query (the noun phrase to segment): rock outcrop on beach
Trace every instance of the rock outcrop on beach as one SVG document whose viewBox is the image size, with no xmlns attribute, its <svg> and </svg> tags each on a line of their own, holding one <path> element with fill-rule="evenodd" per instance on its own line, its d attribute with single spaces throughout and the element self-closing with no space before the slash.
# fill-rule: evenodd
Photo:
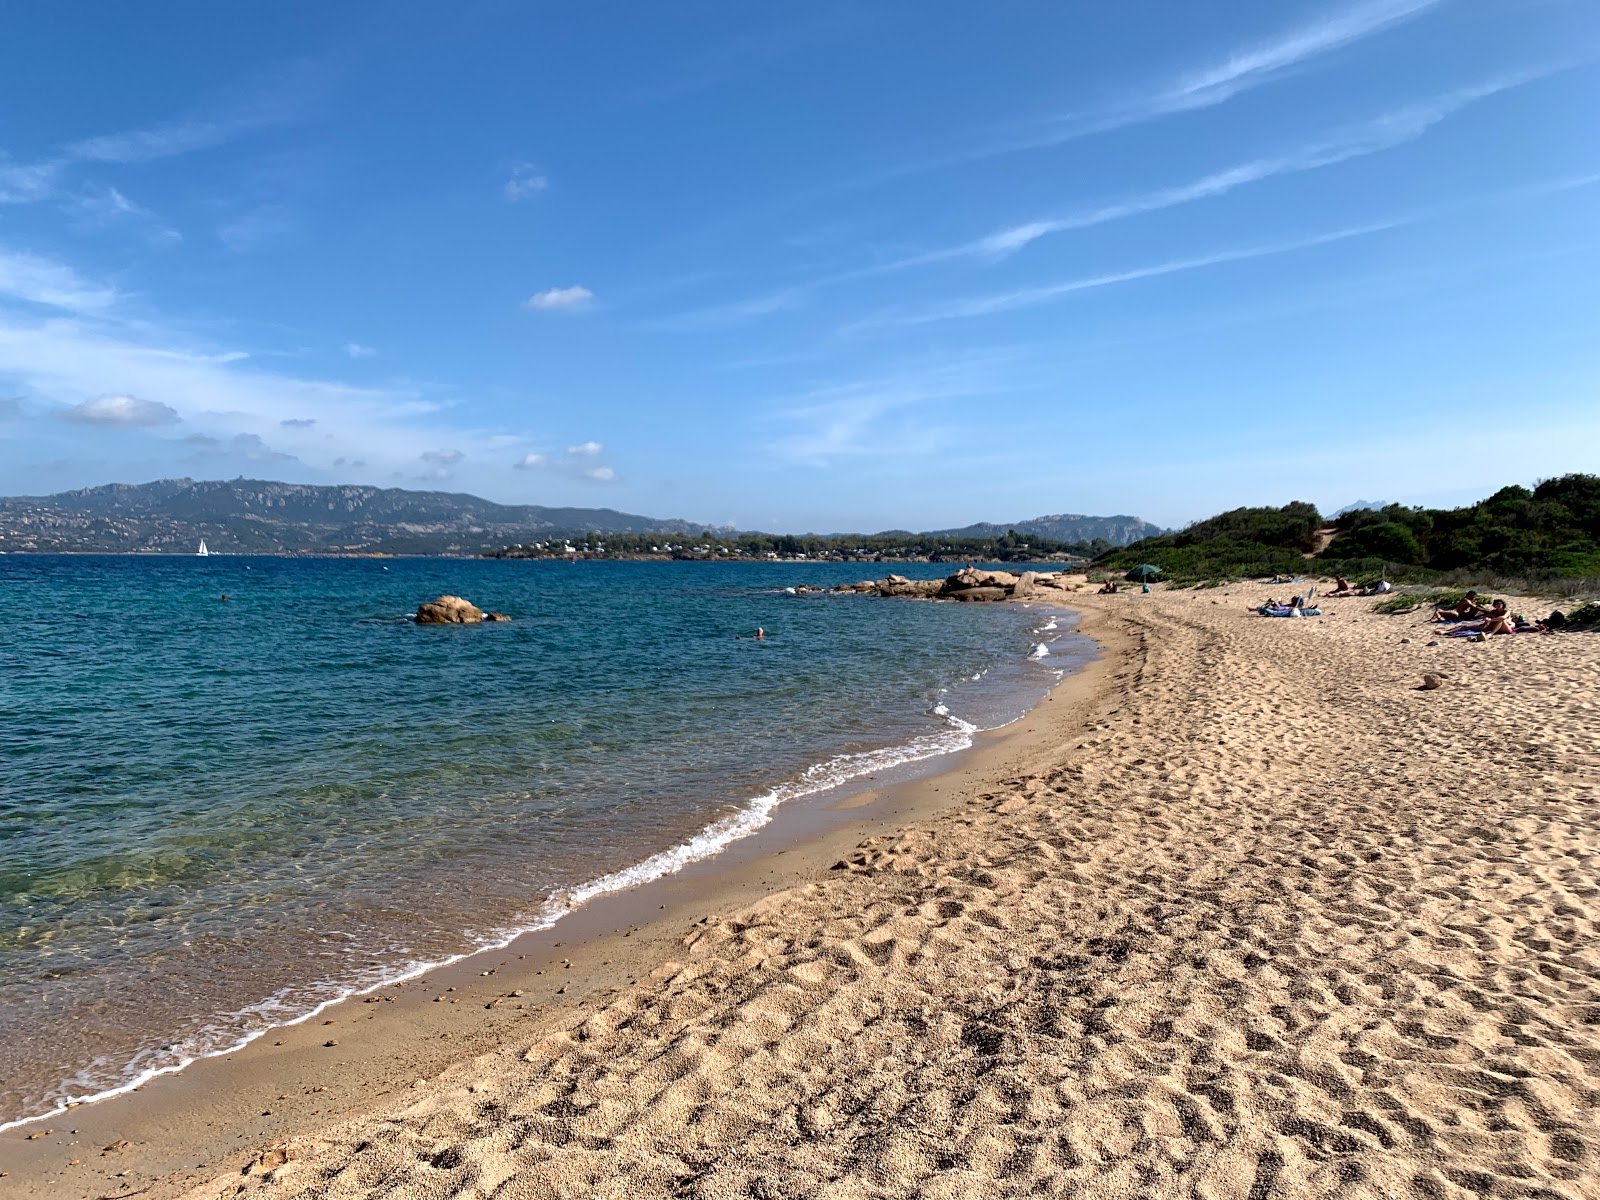
<svg viewBox="0 0 1600 1200">
<path fill-rule="evenodd" d="M 415 616 L 416 624 L 464 624 L 479 623 L 485 620 L 485 612 L 460 596 L 442 595 L 435 600 L 420 605 Z M 510 619 L 501 614 L 493 614 L 492 619 L 497 620 Z"/>
<path fill-rule="evenodd" d="M 884 596 L 955 600 L 969 602 L 995 601 L 1029 596 L 1038 588 L 1071 590 L 1081 582 L 1081 577 L 1073 577 L 1063 573 L 1043 574 L 1029 571 L 1019 574 L 1001 571 L 987 571 L 965 568 L 941 580 L 912 580 L 894 573 L 881 580 L 838 585 L 834 592 L 852 592 Z M 797 592 L 818 589 L 796 588 Z"/>
</svg>

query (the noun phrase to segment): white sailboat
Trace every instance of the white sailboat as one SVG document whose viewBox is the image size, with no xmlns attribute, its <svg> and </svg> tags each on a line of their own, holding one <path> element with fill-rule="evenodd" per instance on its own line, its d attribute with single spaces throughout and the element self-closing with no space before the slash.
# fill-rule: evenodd
<svg viewBox="0 0 1600 1200">
<path fill-rule="evenodd" d="M 196 552 L 197 556 L 209 556 L 210 552 L 203 537 L 199 543 L 198 551 Z"/>
</svg>

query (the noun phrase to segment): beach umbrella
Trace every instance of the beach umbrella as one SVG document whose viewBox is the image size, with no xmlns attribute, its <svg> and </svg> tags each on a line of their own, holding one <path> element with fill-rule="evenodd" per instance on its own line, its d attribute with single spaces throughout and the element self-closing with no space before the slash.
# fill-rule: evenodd
<svg viewBox="0 0 1600 1200">
<path fill-rule="evenodd" d="M 1162 573 L 1162 568 L 1149 563 L 1137 566 L 1128 572 L 1127 578 L 1146 580 Z"/>
</svg>

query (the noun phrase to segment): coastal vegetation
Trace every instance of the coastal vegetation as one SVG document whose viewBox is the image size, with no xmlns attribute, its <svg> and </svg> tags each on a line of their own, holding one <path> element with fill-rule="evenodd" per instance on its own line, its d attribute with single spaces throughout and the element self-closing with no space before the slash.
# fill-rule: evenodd
<svg viewBox="0 0 1600 1200">
<path fill-rule="evenodd" d="M 1279 507 L 1241 507 L 1201 521 L 1173 534 L 1150 538 L 1096 557 L 1095 569 L 1112 574 L 1147 562 L 1161 568 L 1165 579 L 1187 581 L 1304 572 L 1310 559 L 1319 571 L 1357 580 L 1384 577 L 1392 581 L 1465 585 L 1479 581 L 1517 579 L 1536 586 L 1559 588 L 1600 578 L 1600 475 L 1571 474 L 1539 482 L 1533 489 L 1510 485 L 1475 503 L 1452 509 L 1390 505 L 1352 510 L 1325 521 L 1314 505 L 1299 501 Z"/>
</svg>

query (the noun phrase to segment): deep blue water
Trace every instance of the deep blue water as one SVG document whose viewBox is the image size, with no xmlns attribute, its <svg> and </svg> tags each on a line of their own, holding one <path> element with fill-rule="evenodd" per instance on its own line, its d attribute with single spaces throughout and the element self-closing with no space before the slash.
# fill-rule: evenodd
<svg viewBox="0 0 1600 1200">
<path fill-rule="evenodd" d="M 849 582 L 884 568 L 830 565 L 6 556 L 0 569 L 0 893 L 0 1122 L 39 1112 L 242 1039 L 349 991 L 550 921 L 591 892 L 671 869 L 761 825 L 773 804 L 866 771 L 963 747 L 970 731 L 1019 716 L 1078 649 L 1064 640 L 1041 662 L 1027 657 L 1039 642 L 1061 638 L 1046 610 L 786 594 L 785 585 Z M 408 620 L 418 603 L 447 591 L 513 615 L 511 624 L 426 628 Z M 930 578 L 948 567 L 894 567 Z M 768 640 L 739 639 L 761 625 Z"/>
</svg>

